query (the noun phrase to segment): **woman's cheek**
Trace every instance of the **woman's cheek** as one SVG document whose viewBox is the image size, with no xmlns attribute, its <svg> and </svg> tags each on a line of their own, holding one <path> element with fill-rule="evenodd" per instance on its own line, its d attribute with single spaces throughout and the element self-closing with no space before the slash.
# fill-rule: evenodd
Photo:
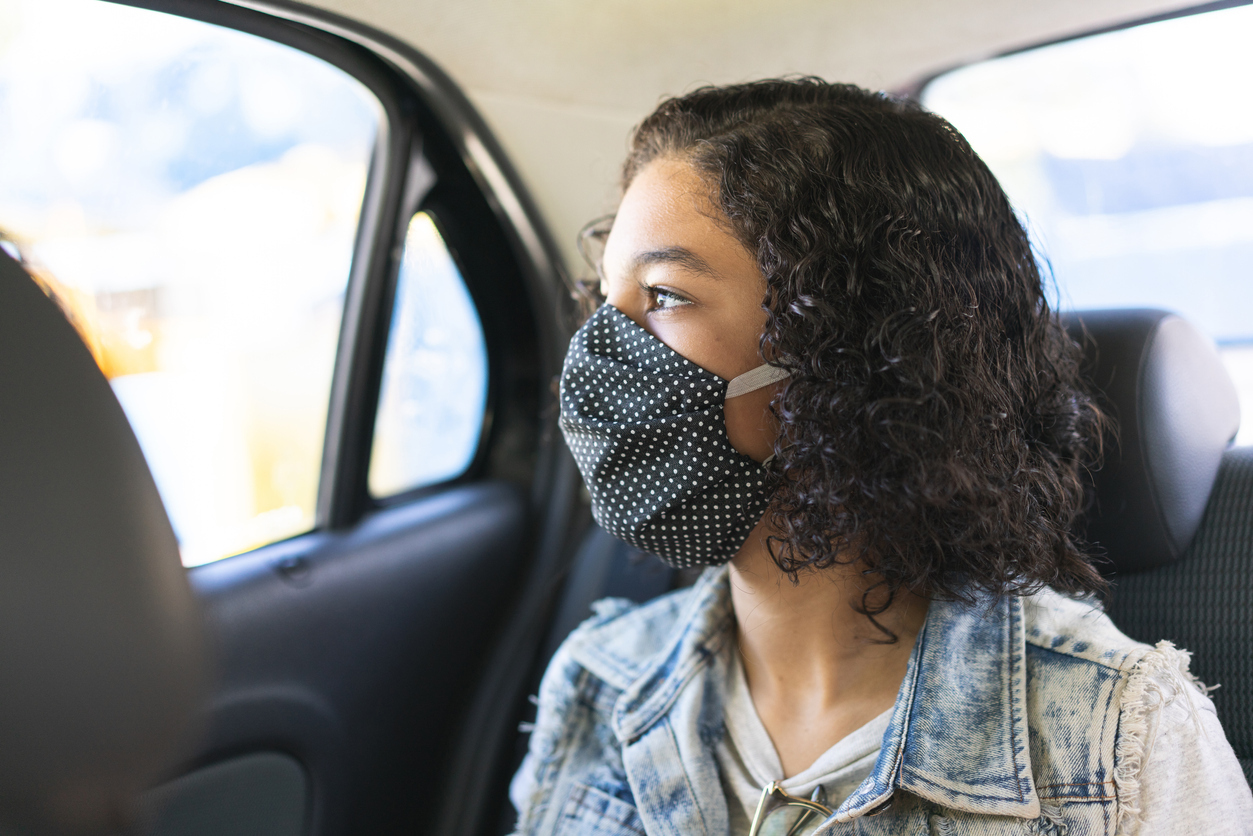
<svg viewBox="0 0 1253 836">
<path fill-rule="evenodd" d="M 772 454 L 778 433 L 777 423 L 769 409 L 770 402 L 783 384 L 778 383 L 728 400 L 725 404 L 725 417 L 728 440 L 735 450 L 761 463 Z"/>
</svg>

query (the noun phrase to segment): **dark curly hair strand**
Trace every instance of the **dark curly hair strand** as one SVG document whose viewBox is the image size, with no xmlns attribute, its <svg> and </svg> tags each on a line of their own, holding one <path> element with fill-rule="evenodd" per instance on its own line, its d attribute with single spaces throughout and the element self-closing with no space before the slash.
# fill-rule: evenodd
<svg viewBox="0 0 1253 836">
<path fill-rule="evenodd" d="M 794 374 L 772 407 L 781 427 L 772 466 L 771 555 L 795 579 L 802 570 L 859 561 L 879 591 L 862 599 L 870 617 L 884 611 L 900 591 L 969 600 L 973 590 L 1025 595 L 1047 585 L 1069 593 L 1103 592 L 1104 584 L 1071 531 L 1084 503 L 1083 470 L 1096 459 L 1104 418 L 1079 381 L 1080 352 L 1053 315 L 1028 237 L 991 172 L 952 125 L 914 103 L 812 77 L 703 88 L 665 102 L 636 129 L 623 174 L 624 188 L 646 164 L 659 157 L 683 158 L 706 178 L 736 235 L 756 257 L 767 286 L 762 354 Z"/>
</svg>

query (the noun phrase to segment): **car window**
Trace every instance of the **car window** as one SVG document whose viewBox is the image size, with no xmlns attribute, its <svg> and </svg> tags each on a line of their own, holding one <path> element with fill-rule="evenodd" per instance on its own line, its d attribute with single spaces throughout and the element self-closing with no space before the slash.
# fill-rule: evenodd
<svg viewBox="0 0 1253 836">
<path fill-rule="evenodd" d="M 1239 390 L 1244 421 L 1237 444 L 1253 444 L 1253 193 L 1253 112 L 1246 106 L 1248 78 L 1253 77 L 1253 5 L 1166 20 L 1054 44 L 977 63 L 937 76 L 920 95 L 925 106 L 954 122 L 996 174 L 1026 222 L 1039 253 L 1051 265 L 1064 308 L 1159 307 L 1176 310 L 1213 336 Z"/>
<path fill-rule="evenodd" d="M 481 325 L 458 268 L 430 214 L 418 212 L 409 223 L 397 283 L 368 477 L 371 496 L 384 498 L 457 476 L 469 466 L 478 448 L 482 432 L 487 390 L 487 355 Z"/>
<path fill-rule="evenodd" d="M 239 31 L 141 9 L 85 0 L 27 0 L 0 5 L 0 160 L 0 224 L 81 330 L 134 426 L 180 541 L 185 565 L 199 564 L 310 530 L 314 524 L 330 387 L 367 173 L 382 116 L 377 98 L 352 76 L 309 54 Z"/>
</svg>

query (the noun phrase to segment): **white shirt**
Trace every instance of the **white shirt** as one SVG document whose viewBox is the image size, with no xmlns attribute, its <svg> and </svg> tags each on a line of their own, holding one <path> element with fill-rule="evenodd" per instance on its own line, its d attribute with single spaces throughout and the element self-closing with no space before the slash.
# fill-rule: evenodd
<svg viewBox="0 0 1253 836">
<path fill-rule="evenodd" d="M 747 836 L 763 788 L 776 780 L 783 790 L 794 796 L 809 798 L 816 787 L 822 786 L 825 793 L 825 805 L 834 810 L 871 773 L 879 754 L 883 735 L 888 726 L 892 710 L 888 710 L 837 742 L 806 769 L 785 779 L 780 759 L 752 701 L 738 649 L 730 642 L 725 691 L 725 725 L 727 731 L 715 751 L 724 791 L 727 797 L 731 836 Z M 821 820 L 816 818 L 811 822 L 815 826 Z"/>
</svg>

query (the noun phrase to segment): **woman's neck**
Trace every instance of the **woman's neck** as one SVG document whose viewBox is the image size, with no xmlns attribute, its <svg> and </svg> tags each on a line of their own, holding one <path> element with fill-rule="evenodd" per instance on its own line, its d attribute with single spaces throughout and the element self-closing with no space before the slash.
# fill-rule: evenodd
<svg viewBox="0 0 1253 836">
<path fill-rule="evenodd" d="M 914 641 L 926 616 L 926 600 L 903 592 L 876 620 L 898 637 L 895 643 L 883 644 L 887 636 L 859 611 L 868 581 L 857 566 L 842 565 L 802 573 L 795 585 L 779 568 L 766 549 L 764 525 L 759 525 L 729 567 L 732 601 L 738 624 L 738 644 L 754 705 L 777 750 L 787 778 L 804 770 L 831 746 L 890 707 L 897 695 Z"/>
</svg>

